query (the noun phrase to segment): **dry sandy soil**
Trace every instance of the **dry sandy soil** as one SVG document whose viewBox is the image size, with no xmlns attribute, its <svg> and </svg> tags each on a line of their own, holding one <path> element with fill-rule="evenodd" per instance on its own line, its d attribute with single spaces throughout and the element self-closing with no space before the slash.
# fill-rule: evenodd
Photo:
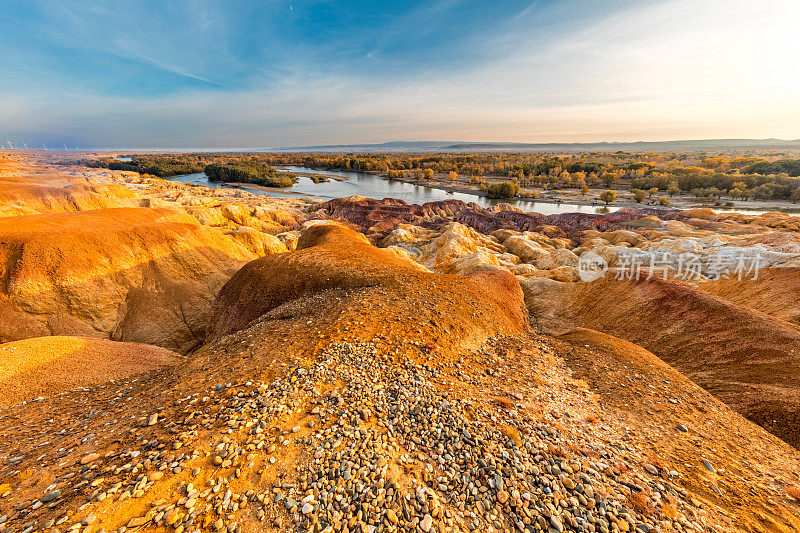
<svg viewBox="0 0 800 533">
<path fill-rule="evenodd" d="M 7 407 L 24 401 L 52 395 L 77 388 L 90 386 L 144 372 L 155 370 L 178 363 L 180 359 L 178 355 L 165 349 L 145 344 L 115 342 L 101 339 L 65 336 L 50 336 L 0 344 L 0 388 L 3 392 L 0 407 Z"/>
</svg>

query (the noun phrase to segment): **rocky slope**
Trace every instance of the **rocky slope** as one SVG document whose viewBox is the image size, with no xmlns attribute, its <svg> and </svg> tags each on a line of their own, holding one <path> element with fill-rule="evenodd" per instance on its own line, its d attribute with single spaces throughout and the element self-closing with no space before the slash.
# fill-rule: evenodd
<svg viewBox="0 0 800 533">
<path fill-rule="evenodd" d="M 561 284 L 556 283 L 526 284 L 526 299 L 531 310 L 549 331 L 558 332 L 577 326 L 601 330 L 623 338 L 648 349 L 742 414 L 792 444 L 800 446 L 800 435 L 797 431 L 800 412 L 800 327 L 706 293 L 683 283 L 655 278 L 648 281 L 606 279 L 589 283 Z"/>
<path fill-rule="evenodd" d="M 527 306 L 537 323 L 554 333 L 581 326 L 608 332 L 648 348 L 741 413 L 791 443 L 800 444 L 795 428 L 800 406 L 800 368 L 798 364 L 800 333 L 797 326 L 762 314 L 759 310 L 790 319 L 795 305 L 790 296 L 800 255 L 800 218 L 778 213 L 753 216 L 734 214 L 721 215 L 709 210 L 681 211 L 634 210 L 604 215 L 569 214 L 548 216 L 522 212 L 502 204 L 490 210 L 456 201 L 410 206 L 398 200 L 379 201 L 355 198 L 334 200 L 315 206 L 312 217 L 345 219 L 361 228 L 374 243 L 405 256 L 436 272 L 465 273 L 499 269 L 516 275 L 525 292 Z M 602 282 L 581 283 L 578 270 L 580 255 L 590 251 L 602 258 L 610 269 Z M 695 287 L 708 287 L 706 291 L 732 295 L 730 300 L 714 297 Z M 781 298 L 774 294 L 780 286 L 785 291 Z M 723 273 L 728 279 L 708 280 Z M 750 279 L 762 271 L 761 281 Z M 676 277 L 690 284 L 675 282 Z"/>
</svg>

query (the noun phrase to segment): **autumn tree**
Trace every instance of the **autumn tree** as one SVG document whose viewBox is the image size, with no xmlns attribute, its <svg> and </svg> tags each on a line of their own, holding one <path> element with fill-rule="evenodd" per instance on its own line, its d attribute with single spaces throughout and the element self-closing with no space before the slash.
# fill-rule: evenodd
<svg viewBox="0 0 800 533">
<path fill-rule="evenodd" d="M 644 190 L 638 189 L 630 189 L 633 194 L 633 196 L 634 200 L 638 203 L 640 203 L 646 198 L 647 194 Z"/>
<path fill-rule="evenodd" d="M 458 173 L 454 171 L 450 171 L 448 175 L 448 179 L 451 183 L 456 181 L 458 176 Z"/>
<path fill-rule="evenodd" d="M 605 172 L 602 176 L 602 180 L 606 187 L 610 187 L 615 184 L 618 179 L 619 179 L 619 175 L 615 173 L 611 172 Z"/>
<path fill-rule="evenodd" d="M 677 182 L 675 181 L 671 181 L 666 191 L 669 195 L 671 197 L 675 195 L 676 194 L 680 193 L 680 189 Z"/>
<path fill-rule="evenodd" d="M 600 194 L 599 199 L 607 205 L 615 201 L 617 197 L 617 191 L 608 189 Z"/>
</svg>

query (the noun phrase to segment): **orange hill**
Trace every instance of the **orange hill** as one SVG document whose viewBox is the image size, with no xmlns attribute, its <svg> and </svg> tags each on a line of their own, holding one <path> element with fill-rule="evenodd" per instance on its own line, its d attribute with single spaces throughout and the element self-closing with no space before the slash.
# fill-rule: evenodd
<svg viewBox="0 0 800 533">
<path fill-rule="evenodd" d="M 777 267 L 760 269 L 758 278 L 754 280 L 748 277 L 740 281 L 736 278 L 728 279 L 722 278 L 704 283 L 699 286 L 702 290 L 722 297 L 737 304 L 749 307 L 778 318 L 800 325 L 800 267 Z"/>
<path fill-rule="evenodd" d="M 351 321 L 359 324 L 360 336 L 378 337 L 391 344 L 402 338 L 406 342 L 427 344 L 430 350 L 452 351 L 454 346 L 477 345 L 489 335 L 518 333 L 527 329 L 527 315 L 519 286 L 515 278 L 507 272 L 493 271 L 467 276 L 438 275 L 423 271 L 419 265 L 369 244 L 363 235 L 335 224 L 320 224 L 307 229 L 298 242 L 296 252 L 263 257 L 246 265 L 227 282 L 216 298 L 208 332 L 208 339 L 218 338 L 244 328 L 263 315 L 293 317 L 307 314 L 310 322 L 329 321 L 324 329 L 332 336 L 343 334 L 341 323 Z M 316 309 L 316 298 L 321 294 L 343 302 L 334 315 L 327 317 Z M 403 324 L 419 324 L 408 328 Z"/>
<path fill-rule="evenodd" d="M 298 251 L 255 260 L 229 281 L 215 302 L 211 341 L 182 364 L 160 371 L 69 393 L 0 413 L 0 476 L 10 492 L 0 505 L 14 529 L 70 528 L 82 522 L 111 532 L 121 527 L 212 531 L 363 530 L 425 531 L 512 530 L 526 520 L 541 529 L 557 523 L 563 531 L 578 531 L 579 517 L 618 531 L 670 531 L 796 531 L 800 514 L 788 497 L 799 463 L 796 451 L 743 419 L 671 369 L 649 358 L 643 350 L 611 357 L 600 342 L 572 338 L 590 348 L 527 333 L 526 316 L 516 279 L 502 271 L 473 276 L 433 275 L 364 242 L 363 238 L 334 225 L 308 229 Z M 678 422 L 689 425 L 686 435 L 675 428 Z M 583 378 L 574 380 L 566 361 Z M 665 401 L 675 395 L 678 408 Z"/>
<path fill-rule="evenodd" d="M 201 342 L 211 301 L 221 285 L 244 263 L 257 255 L 219 230 L 202 226 L 192 217 L 180 211 L 158 208 L 120 208 L 91 211 L 0 218 L 0 342 L 54 334 L 70 334 L 109 337 L 116 340 L 152 343 L 180 352 L 190 350 Z"/>
<path fill-rule="evenodd" d="M 577 326 L 594 329 L 623 338 L 649 350 L 742 414 L 793 445 L 800 444 L 800 327 L 709 294 L 686 284 L 654 277 L 650 280 L 617 280 L 610 276 L 592 283 L 563 284 L 549 280 L 524 285 L 529 311 L 550 331 L 563 331 Z"/>
</svg>

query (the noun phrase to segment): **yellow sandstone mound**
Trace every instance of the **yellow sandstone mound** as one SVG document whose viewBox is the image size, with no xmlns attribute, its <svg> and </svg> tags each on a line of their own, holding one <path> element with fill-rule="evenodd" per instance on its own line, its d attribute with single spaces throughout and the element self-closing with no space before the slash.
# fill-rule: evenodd
<svg viewBox="0 0 800 533">
<path fill-rule="evenodd" d="M 48 336 L 0 344 L 0 407 L 7 407 L 23 401 L 51 395 L 71 389 L 93 385 L 143 372 L 159 369 L 176 364 L 181 359 L 174 352 L 158 347 L 138 343 L 118 342 L 100 339 L 64 336 Z"/>
<path fill-rule="evenodd" d="M 0 318 L 0 340 L 6 341 L 51 334 L 74 334 L 98 336 L 119 340 L 152 343 L 180 352 L 186 352 L 201 343 L 210 304 L 219 287 L 244 263 L 262 254 L 285 251 L 285 247 L 270 235 L 238 235 L 232 238 L 219 230 L 202 226 L 192 217 L 180 211 L 160 208 L 119 208 L 92 211 L 0 218 Z"/>
</svg>

